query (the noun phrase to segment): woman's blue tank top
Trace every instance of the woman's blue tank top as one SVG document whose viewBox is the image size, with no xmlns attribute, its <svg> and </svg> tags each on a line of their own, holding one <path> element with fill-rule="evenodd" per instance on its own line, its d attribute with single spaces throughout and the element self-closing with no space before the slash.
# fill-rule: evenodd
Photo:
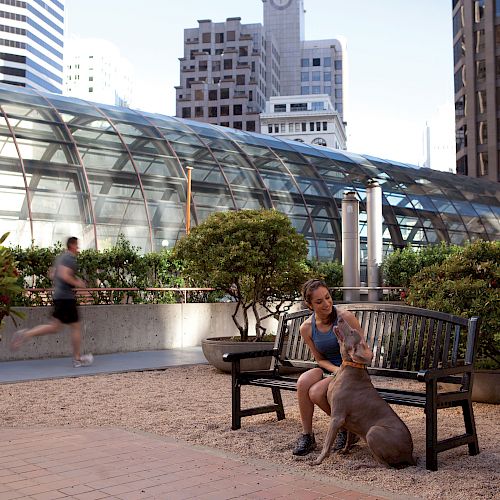
<svg viewBox="0 0 500 500">
<path fill-rule="evenodd" d="M 333 331 L 333 327 L 337 324 L 338 315 L 327 333 L 321 332 L 317 330 L 315 315 L 313 312 L 312 319 L 312 339 L 318 351 L 328 360 L 336 366 L 340 366 L 342 362 L 339 343 L 337 338 Z"/>
</svg>

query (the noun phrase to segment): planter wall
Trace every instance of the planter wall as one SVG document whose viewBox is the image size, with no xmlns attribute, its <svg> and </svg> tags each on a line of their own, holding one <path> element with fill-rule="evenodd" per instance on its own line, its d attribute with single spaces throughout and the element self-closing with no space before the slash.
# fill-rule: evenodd
<svg viewBox="0 0 500 500">
<path fill-rule="evenodd" d="M 79 311 L 82 319 L 83 339 L 82 351 L 103 354 L 200 346 L 202 339 L 210 337 L 229 337 L 235 335 L 236 329 L 231 316 L 234 311 L 234 303 L 187 303 L 183 304 L 160 304 L 80 306 Z M 6 318 L 1 332 L 0 351 L 0 361 L 23 359 L 40 359 L 50 357 L 71 356 L 71 347 L 68 329 L 57 334 L 38 337 L 23 345 L 19 351 L 11 352 L 8 346 L 10 338 L 16 329 L 10 318 Z M 19 328 L 31 327 L 49 321 L 52 311 L 52 307 L 26 307 L 17 309 L 25 314 L 25 320 L 17 320 Z M 270 318 L 264 323 L 271 333 L 277 330 L 277 321 Z M 254 328 L 255 321 L 249 311 L 251 328 Z"/>
</svg>

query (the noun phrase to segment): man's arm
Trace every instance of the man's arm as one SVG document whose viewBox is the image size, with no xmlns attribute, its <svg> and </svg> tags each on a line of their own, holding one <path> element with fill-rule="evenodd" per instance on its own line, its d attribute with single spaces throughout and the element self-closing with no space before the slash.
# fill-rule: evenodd
<svg viewBox="0 0 500 500">
<path fill-rule="evenodd" d="M 86 285 L 84 281 L 76 277 L 72 269 L 64 265 L 60 265 L 58 269 L 58 277 L 66 283 L 76 288 L 85 288 Z"/>
</svg>

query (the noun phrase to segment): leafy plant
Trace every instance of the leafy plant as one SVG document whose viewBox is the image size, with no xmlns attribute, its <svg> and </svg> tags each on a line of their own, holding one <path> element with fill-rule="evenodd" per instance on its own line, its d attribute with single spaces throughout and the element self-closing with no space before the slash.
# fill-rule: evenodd
<svg viewBox="0 0 500 500">
<path fill-rule="evenodd" d="M 18 283 L 18 273 L 15 260 L 14 255 L 10 249 L 2 245 L 10 233 L 7 232 L 0 237 L 0 329 L 2 325 L 4 318 L 8 316 L 24 317 L 19 312 L 12 309 L 15 297 L 21 294 L 22 288 Z M 14 322 L 16 321 L 12 318 Z"/>
<path fill-rule="evenodd" d="M 232 318 L 240 333 L 241 340 L 247 340 L 249 336 L 249 324 L 248 311 L 252 310 L 256 318 L 255 339 L 260 341 L 266 330 L 262 325 L 263 320 L 289 309 L 291 305 L 290 301 L 297 297 L 297 292 L 310 273 L 304 261 L 307 255 L 307 243 L 303 235 L 298 234 L 287 217 L 283 214 L 274 210 L 261 209 L 221 212 L 212 214 L 202 223 L 193 229 L 190 234 L 179 240 L 174 247 L 174 256 L 185 263 L 185 274 L 199 287 L 210 286 L 224 291 L 235 300 L 235 310 Z"/>
<path fill-rule="evenodd" d="M 315 260 L 307 261 L 307 264 L 310 268 L 313 275 L 319 279 L 323 279 L 330 288 L 338 287 L 342 287 L 343 283 L 343 268 L 341 262 L 337 261 L 333 261 L 327 262 Z M 334 290 L 332 293 L 332 297 L 337 300 L 341 300 L 343 297 L 342 291 L 338 290 Z"/>
<path fill-rule="evenodd" d="M 408 294 L 406 301 L 409 305 L 437 310 L 465 317 L 477 316 L 481 317 L 481 323 L 478 347 L 478 359 L 485 358 L 496 367 L 500 367 L 500 242 L 487 242 L 479 240 L 456 251 L 440 264 L 434 264 L 423 269 L 411 279 Z"/>
</svg>

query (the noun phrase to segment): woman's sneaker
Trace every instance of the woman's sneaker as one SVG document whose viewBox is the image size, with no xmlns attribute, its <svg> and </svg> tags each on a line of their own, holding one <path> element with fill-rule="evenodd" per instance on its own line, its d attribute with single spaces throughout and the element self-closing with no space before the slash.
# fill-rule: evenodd
<svg viewBox="0 0 500 500">
<path fill-rule="evenodd" d="M 332 449 L 333 453 L 343 449 L 345 446 L 347 442 L 347 431 L 344 429 L 340 429 L 338 432 L 334 443 Z"/>
<path fill-rule="evenodd" d="M 92 365 L 94 360 L 93 356 L 90 352 L 89 354 L 82 355 L 79 360 L 73 359 L 73 367 L 76 368 L 88 366 Z"/>
<path fill-rule="evenodd" d="M 310 434 L 301 434 L 293 451 L 293 455 L 299 456 L 303 456 L 308 454 L 313 451 L 316 447 L 316 443 L 314 433 Z"/>
</svg>

